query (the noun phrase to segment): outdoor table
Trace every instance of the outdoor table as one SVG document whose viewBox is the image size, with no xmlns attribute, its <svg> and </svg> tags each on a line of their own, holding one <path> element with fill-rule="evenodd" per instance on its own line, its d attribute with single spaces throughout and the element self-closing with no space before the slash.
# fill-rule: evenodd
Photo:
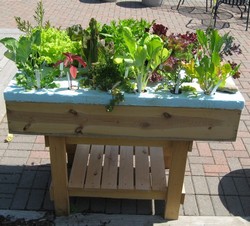
<svg viewBox="0 0 250 226">
<path fill-rule="evenodd" d="M 125 94 L 125 101 L 114 107 L 113 112 L 107 112 L 105 108 L 111 98 L 111 94 L 95 90 L 68 90 L 67 82 L 61 81 L 58 89 L 43 89 L 27 91 L 16 85 L 15 81 L 11 81 L 4 93 L 9 129 L 10 133 L 44 135 L 50 151 L 52 180 L 51 195 L 54 201 L 56 215 L 68 215 L 70 210 L 69 203 L 69 196 L 144 199 L 165 200 L 164 218 L 169 219 L 178 219 L 179 209 L 184 197 L 183 183 L 188 150 L 192 151 L 192 144 L 194 140 L 235 141 L 241 113 L 244 106 L 244 99 L 239 91 L 235 94 L 217 93 L 209 97 L 200 92 L 196 95 L 190 94 L 174 94 L 165 91 L 153 92 L 149 87 L 147 93 L 135 94 Z M 67 170 L 67 146 L 77 144 L 75 155 L 69 178 Z M 167 177 L 165 173 L 166 168 L 170 169 Z"/>
</svg>

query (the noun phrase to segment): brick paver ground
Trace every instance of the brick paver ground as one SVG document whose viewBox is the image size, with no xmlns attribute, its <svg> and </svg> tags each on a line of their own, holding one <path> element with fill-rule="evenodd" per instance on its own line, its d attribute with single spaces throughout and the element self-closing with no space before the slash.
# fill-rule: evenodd
<svg viewBox="0 0 250 226">
<path fill-rule="evenodd" d="M 230 32 L 235 37 L 235 41 L 241 44 L 243 55 L 229 57 L 229 59 L 241 64 L 241 78 L 236 83 L 243 95 L 246 102 L 241 118 L 236 142 L 208 142 L 202 141 L 194 142 L 193 149 L 189 154 L 185 177 L 186 195 L 185 202 L 180 211 L 180 215 L 191 216 L 201 215 L 206 216 L 227 216 L 232 215 L 243 216 L 250 216 L 250 99 L 250 43 L 249 32 L 245 31 L 245 17 L 240 21 L 237 8 L 224 7 L 220 12 L 220 17 L 223 21 L 218 20 L 218 25 L 222 32 Z M 16 135 L 11 143 L 3 143 L 8 131 L 6 116 L 0 123 L 0 209 L 41 210 L 53 210 L 53 205 L 49 198 L 48 188 L 50 184 L 50 163 L 48 150 L 44 145 L 44 140 L 42 136 L 32 136 Z M 107 23 L 114 19 L 123 18 L 144 18 L 150 20 L 156 19 L 157 23 L 162 23 L 168 27 L 171 32 L 183 32 L 201 27 L 204 28 L 209 22 L 210 14 L 205 12 L 205 1 L 195 0 L 187 1 L 176 11 L 177 0 L 173 1 L 164 1 L 161 7 L 151 8 L 142 6 L 140 2 L 134 1 L 120 1 L 109 3 L 87 0 L 78 1 L 74 0 L 58 0 L 52 1 L 44 0 L 45 14 L 46 20 L 50 20 L 52 25 L 64 28 L 73 24 L 79 23 L 86 26 L 92 16 L 102 23 Z M 147 201 L 100 199 L 79 199 L 71 199 L 72 211 L 86 211 L 112 213 L 141 214 L 151 214 L 151 202 Z M 36 1 L 26 0 L 27 1 L 0 0 L 0 29 L 16 29 L 14 15 L 33 22 L 33 15 L 36 5 Z M 0 77 L 8 75 L 10 63 L 3 56 L 4 47 L 0 45 Z M 162 214 L 163 202 L 156 202 L 156 214 Z"/>
</svg>

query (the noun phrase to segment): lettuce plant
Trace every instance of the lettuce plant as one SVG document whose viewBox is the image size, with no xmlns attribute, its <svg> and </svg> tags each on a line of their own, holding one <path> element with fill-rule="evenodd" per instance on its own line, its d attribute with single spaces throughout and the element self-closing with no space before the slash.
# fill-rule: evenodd
<svg viewBox="0 0 250 226">
<path fill-rule="evenodd" d="M 229 35 L 227 34 L 221 36 L 217 30 L 212 29 L 207 33 L 201 30 L 196 30 L 198 41 L 200 45 L 200 49 L 197 53 L 197 57 L 184 65 L 187 73 L 198 80 L 201 88 L 205 94 L 210 95 L 214 93 L 219 86 L 226 81 L 229 76 L 234 76 L 237 72 L 240 65 L 232 67 L 229 62 L 224 62 L 222 57 L 223 53 L 227 48 L 231 49 L 226 45 L 228 45 Z"/>
<path fill-rule="evenodd" d="M 170 53 L 165 47 L 164 49 L 164 44 L 162 40 L 159 36 L 153 34 L 145 33 L 142 39 L 136 40 L 133 35 L 130 28 L 126 27 L 123 30 L 123 38 L 128 50 L 129 51 L 123 55 L 125 56 L 117 57 L 115 60 L 116 63 L 125 63 L 126 67 L 132 69 L 135 75 L 137 85 L 137 89 L 139 93 L 144 91 L 147 85 L 149 79 L 153 71 L 163 62 L 169 57 Z"/>
<path fill-rule="evenodd" d="M 33 48 L 39 54 L 39 58 L 38 59 L 39 63 L 43 63 L 44 62 L 49 65 L 55 63 L 63 58 L 64 58 L 63 53 L 68 52 L 72 53 L 77 54 L 80 52 L 80 46 L 79 42 L 71 41 L 71 40 L 67 34 L 66 31 L 50 27 L 51 28 L 43 29 L 38 29 L 41 30 L 41 41 L 39 45 L 34 45 Z"/>
</svg>

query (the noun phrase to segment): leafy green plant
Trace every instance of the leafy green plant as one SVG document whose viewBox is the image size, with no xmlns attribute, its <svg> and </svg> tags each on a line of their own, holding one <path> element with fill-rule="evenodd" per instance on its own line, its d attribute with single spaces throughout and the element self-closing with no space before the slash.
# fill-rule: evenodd
<svg viewBox="0 0 250 226">
<path fill-rule="evenodd" d="M 19 17 L 14 17 L 16 21 L 17 25 L 17 28 L 22 31 L 28 34 L 30 34 L 35 27 L 44 28 L 49 28 L 50 26 L 50 22 L 48 21 L 44 22 L 44 18 L 45 10 L 44 10 L 42 1 L 39 1 L 37 4 L 37 9 L 36 7 L 35 15 L 33 15 L 34 18 L 37 24 L 34 28 L 29 21 L 23 20 Z"/>
<path fill-rule="evenodd" d="M 33 48 L 39 55 L 39 56 L 38 60 L 40 64 L 45 63 L 49 65 L 49 64 L 53 64 L 60 60 L 64 58 L 63 53 L 68 52 L 72 53 L 77 54 L 80 52 L 80 43 L 75 41 L 71 41 L 70 37 L 67 35 L 66 31 L 50 27 L 51 28 L 34 29 L 34 31 L 39 30 L 41 31 L 41 41 L 38 45 L 34 45 Z"/>
<path fill-rule="evenodd" d="M 81 53 L 87 63 L 89 69 L 91 69 L 93 64 L 99 61 L 99 55 L 100 49 L 102 46 L 99 42 L 99 35 L 101 28 L 100 24 L 93 18 L 92 17 L 89 23 L 89 27 L 85 29 L 84 30 L 80 24 L 74 25 L 70 27 L 67 28 L 67 33 L 71 40 L 80 42 L 81 44 Z"/>
<path fill-rule="evenodd" d="M 153 33 L 161 37 L 164 41 L 164 45 L 167 49 L 171 51 L 170 57 L 164 62 L 162 64 L 161 68 L 154 73 L 159 75 L 149 78 L 152 80 L 165 82 L 169 90 L 174 93 L 179 93 L 180 89 L 179 88 L 183 82 L 189 82 L 190 78 L 187 76 L 179 76 L 182 72 L 182 66 L 183 62 L 188 62 L 193 59 L 196 52 L 198 41 L 197 43 L 196 33 L 191 32 L 181 33 L 172 33 L 169 35 L 167 34 L 168 28 L 161 24 L 154 23 L 152 29 L 153 29 Z"/>
<path fill-rule="evenodd" d="M 195 78 L 197 78 L 201 88 L 205 94 L 210 95 L 214 93 L 218 87 L 220 85 L 225 82 L 228 77 L 236 74 L 239 68 L 239 65 L 233 68 L 232 68 L 231 64 L 227 62 L 223 62 L 222 54 L 226 48 L 230 48 L 226 45 L 228 44 L 229 35 L 227 34 L 221 36 L 216 29 L 211 29 L 206 33 L 201 30 L 196 30 L 198 41 L 200 45 L 200 49 L 197 53 L 197 58 L 191 61 L 185 65 L 186 72 Z"/>
<path fill-rule="evenodd" d="M 133 35 L 130 28 L 124 26 L 123 31 L 123 35 L 124 41 L 129 51 L 123 55 L 125 56 L 117 57 L 115 60 L 116 63 L 125 63 L 127 68 L 131 68 L 135 75 L 135 79 L 137 84 L 137 89 L 139 93 L 144 91 L 151 75 L 154 70 L 163 62 L 169 57 L 170 53 L 165 47 L 164 49 L 164 44 L 162 40 L 159 36 L 153 34 L 145 33 L 142 39 L 136 40 Z"/>
<path fill-rule="evenodd" d="M 38 61 L 39 56 L 36 50 L 34 50 L 33 46 L 40 45 L 41 41 L 41 30 L 37 30 L 29 35 L 22 36 L 17 40 L 13 38 L 9 37 L 1 39 L 0 41 L 7 49 L 4 55 L 15 63 L 19 71 L 16 76 L 17 84 L 24 87 L 26 89 L 31 89 L 37 87 L 37 83 L 34 70 L 39 70 L 41 73 L 41 88 L 48 87 L 52 88 L 57 86 L 54 82 L 54 69 L 47 67 Z"/>
<path fill-rule="evenodd" d="M 124 53 L 124 51 L 127 51 L 127 47 L 123 36 L 123 28 L 126 27 L 130 28 L 132 34 L 136 40 L 138 40 L 144 36 L 144 33 L 149 31 L 151 26 L 154 22 L 154 21 L 150 23 L 144 19 L 138 20 L 130 18 L 131 19 L 124 19 L 117 21 L 111 21 L 110 24 L 105 24 L 102 26 L 102 30 L 100 32 L 100 38 L 102 39 L 104 38 L 106 44 L 113 46 L 115 51 L 114 54 L 114 58 Z"/>
</svg>

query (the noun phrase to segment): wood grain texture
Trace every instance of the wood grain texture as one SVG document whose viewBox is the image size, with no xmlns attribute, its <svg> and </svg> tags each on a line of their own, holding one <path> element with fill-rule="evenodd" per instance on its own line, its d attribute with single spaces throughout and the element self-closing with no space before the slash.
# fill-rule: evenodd
<svg viewBox="0 0 250 226">
<path fill-rule="evenodd" d="M 68 183 L 68 179 L 66 161 L 66 148 L 65 139 L 62 137 L 49 137 L 50 149 L 51 166 L 51 170 L 53 185 L 53 197 L 54 201 L 55 211 L 57 215 L 68 215 L 70 210 L 69 204 Z"/>
<path fill-rule="evenodd" d="M 181 108 L 157 107 L 116 106 L 113 112 L 106 112 L 104 106 L 98 105 L 55 104 L 47 103 L 35 103 L 7 102 L 6 105 L 10 132 L 15 133 L 28 134 L 57 135 L 87 137 L 117 137 L 118 139 L 122 137 L 158 139 L 158 140 L 171 139 L 200 140 L 235 140 L 236 136 L 241 112 L 240 110 L 209 109 Z"/>
</svg>

